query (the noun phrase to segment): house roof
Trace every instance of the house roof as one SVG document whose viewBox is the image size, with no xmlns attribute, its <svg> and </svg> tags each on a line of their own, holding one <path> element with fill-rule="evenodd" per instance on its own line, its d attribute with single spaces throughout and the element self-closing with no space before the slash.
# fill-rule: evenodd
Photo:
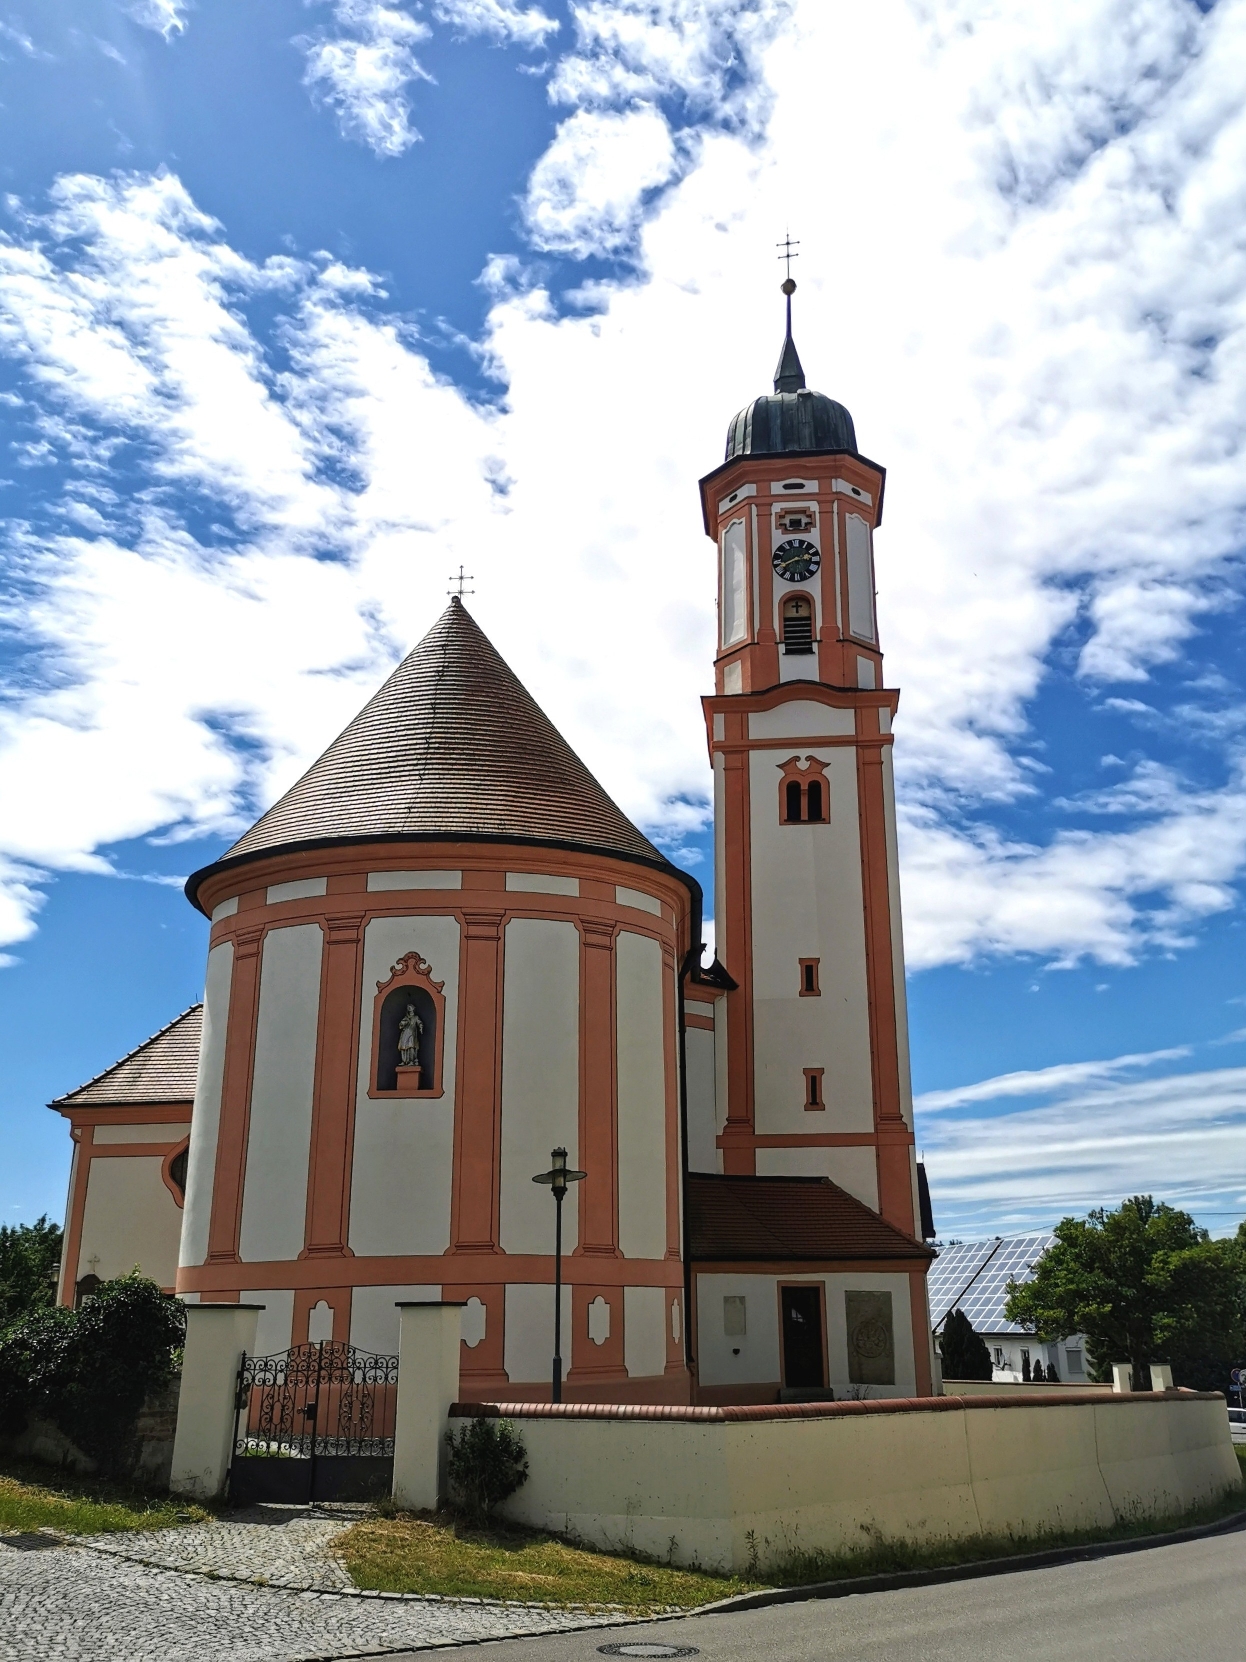
<svg viewBox="0 0 1246 1662">
<path fill-rule="evenodd" d="M 1004 1310 L 1009 1279 L 1022 1283 L 1030 1279 L 1035 1265 L 1055 1239 L 1051 1232 L 1038 1232 L 1016 1237 L 997 1237 L 988 1241 L 955 1243 L 942 1249 L 930 1269 L 927 1282 L 932 1328 L 938 1333 L 951 1310 L 959 1307 L 979 1334 L 1022 1334 L 1025 1330 L 1005 1317 Z"/>
<path fill-rule="evenodd" d="M 826 1178 L 729 1176 L 690 1172 L 688 1180 L 689 1253 L 693 1261 L 826 1260 L 896 1258 L 930 1258 L 931 1250 L 891 1225 L 869 1207 Z"/>
<path fill-rule="evenodd" d="M 193 1102 L 202 1029 L 203 1005 L 197 1003 L 108 1069 L 80 1087 L 54 1100 L 49 1106 L 56 1109 L 72 1106 L 109 1106 Z"/>
<path fill-rule="evenodd" d="M 665 869 L 693 887 L 625 816 L 559 733 L 456 596 L 433 627 L 362 710 L 297 783 L 217 863 L 193 875 L 186 886 L 192 903 L 209 872 L 275 851 L 343 842 L 418 839 L 481 839 L 528 842 L 613 855 Z"/>
</svg>

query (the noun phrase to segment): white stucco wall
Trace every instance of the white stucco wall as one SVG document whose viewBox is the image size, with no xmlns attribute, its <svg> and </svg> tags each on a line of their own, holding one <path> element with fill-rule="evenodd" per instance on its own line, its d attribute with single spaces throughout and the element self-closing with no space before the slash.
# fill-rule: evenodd
<svg viewBox="0 0 1246 1662">
<path fill-rule="evenodd" d="M 157 1124 L 145 1124 L 139 1123 L 96 1125 L 93 1129 L 92 1140 L 94 1146 L 134 1143 L 178 1143 L 187 1135 L 190 1127 L 187 1123 L 170 1122 Z"/>
<path fill-rule="evenodd" d="M 321 925 L 313 923 L 268 931 L 263 946 L 239 1249 L 243 1262 L 295 1260 L 305 1245 L 306 1208 L 323 944 Z"/>
<path fill-rule="evenodd" d="M 459 963 L 459 923 L 453 916 L 373 918 L 365 934 L 349 1243 L 355 1254 L 379 1256 L 440 1253 L 449 1247 Z M 433 979 L 444 982 L 443 1093 L 440 1099 L 372 1100 L 367 1095 L 371 1072 L 373 1009 L 378 983 L 387 979 L 395 962 L 410 951 L 418 951 L 430 965 Z"/>
<path fill-rule="evenodd" d="M 352 1298 L 350 1334 L 350 1344 L 363 1349 L 388 1355 L 397 1355 L 399 1332 L 398 1303 L 435 1303 L 441 1300 L 441 1285 L 392 1285 L 354 1288 Z"/>
<path fill-rule="evenodd" d="M 876 1151 L 872 1147 L 812 1147 L 762 1148 L 756 1151 L 756 1169 L 759 1176 L 825 1176 L 873 1209 L 878 1210 L 879 1199 Z"/>
<path fill-rule="evenodd" d="M 666 1117 L 663 1030 L 663 980 L 661 947 L 655 939 L 621 930 L 616 941 L 616 991 L 619 1241 L 624 1257 L 663 1257 L 666 1249 Z"/>
<path fill-rule="evenodd" d="M 715 1034 L 708 1029 L 688 1027 L 685 1032 L 685 1050 L 687 1074 L 688 1165 L 690 1170 L 710 1173 L 719 1171 L 719 1152 L 716 1147 L 717 1130 L 715 1080 Z"/>
<path fill-rule="evenodd" d="M 666 1288 L 646 1287 L 624 1287 L 624 1359 L 629 1378 L 653 1377 L 663 1373 L 666 1361 Z"/>
<path fill-rule="evenodd" d="M 529 1456 L 530 1479 L 502 1508 L 504 1516 L 616 1551 L 632 1548 L 681 1564 L 747 1573 L 752 1559 L 762 1571 L 793 1549 L 839 1553 L 861 1544 L 863 1527 L 882 1540 L 947 1542 L 1012 1531 L 1092 1527 L 1185 1509 L 1243 1488 L 1222 1401 L 1177 1397 L 1112 1398 L 1052 1405 L 1026 1399 L 1004 1407 L 870 1408 L 833 1404 L 799 1418 L 734 1421 L 580 1417 L 515 1416 Z"/>
<path fill-rule="evenodd" d="M 756 1131 L 761 1134 L 802 1134 L 873 1129 L 873 1110 L 855 752 L 850 747 L 807 749 L 795 740 L 779 749 L 751 752 L 750 770 Z M 795 752 L 814 755 L 826 764 L 830 801 L 829 823 L 793 826 L 781 824 L 778 815 L 779 766 Z M 804 1112 L 804 1068 L 824 1068 L 825 1112 Z M 821 997 L 800 997 L 799 958 L 818 957 Z"/>
<path fill-rule="evenodd" d="M 181 1225 L 180 1263 L 190 1266 L 204 1263 L 207 1253 L 223 1077 L 226 1031 L 233 962 L 233 943 L 226 941 L 211 949 L 207 962 L 203 1026 L 189 1148 L 187 1185 Z"/>
<path fill-rule="evenodd" d="M 549 1151 L 558 1146 L 567 1148 L 571 1168 L 578 1167 L 580 948 L 579 932 L 571 922 L 516 917 L 509 922 L 505 931 L 502 1073 L 500 1234 L 506 1252 L 548 1254 L 554 1250 L 554 1208 L 548 1188 L 532 1183 L 533 1174 L 547 1169 Z M 571 1253 L 577 1243 L 578 1187 L 573 1185 L 563 1206 L 564 1252 Z"/>
<path fill-rule="evenodd" d="M 840 1399 L 853 1390 L 849 1376 L 845 1299 L 846 1291 L 891 1293 L 895 1356 L 895 1384 L 868 1386 L 868 1397 L 875 1400 L 916 1395 L 916 1381 L 908 1275 L 853 1272 L 823 1275 L 697 1275 L 698 1365 L 701 1384 L 711 1386 L 777 1383 L 780 1379 L 779 1284 L 821 1282 L 825 1289 L 828 1382 Z M 747 1333 L 742 1336 L 727 1335 L 724 1324 L 723 1299 L 728 1295 L 746 1299 Z"/>
<path fill-rule="evenodd" d="M 126 1274 L 136 1268 L 166 1289 L 175 1285 L 182 1214 L 161 1176 L 161 1156 L 120 1156 L 93 1159 L 89 1169 L 80 1248 L 75 1281 L 90 1272 L 105 1280 Z"/>
<path fill-rule="evenodd" d="M 504 1367 L 511 1383 L 549 1383 L 551 1379 L 554 1341 L 554 1293 L 552 1284 L 510 1283 L 505 1291 Z M 561 1350 L 564 1380 L 573 1363 L 572 1304 L 571 1287 L 563 1285 L 561 1302 Z"/>
</svg>

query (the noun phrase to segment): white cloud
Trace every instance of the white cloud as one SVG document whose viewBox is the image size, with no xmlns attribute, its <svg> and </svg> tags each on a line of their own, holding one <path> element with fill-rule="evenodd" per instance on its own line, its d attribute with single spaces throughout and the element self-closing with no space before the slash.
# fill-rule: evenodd
<svg viewBox="0 0 1246 1662">
<path fill-rule="evenodd" d="M 159 33 L 168 41 L 175 35 L 184 33 L 187 27 L 186 14 L 189 9 L 188 0 L 131 0 L 125 9 L 132 18 L 144 27 Z"/>
<path fill-rule="evenodd" d="M 1078 1091 L 1079 1078 L 1073 1071 L 1061 1100 L 1045 1106 L 993 1113 L 918 1115 L 918 1137 L 923 1144 L 938 1226 L 943 1235 L 1049 1226 L 1063 1215 L 1080 1215 L 1097 1205 L 1115 1206 L 1129 1194 L 1143 1192 L 1193 1212 L 1215 1233 L 1231 1233 L 1241 1216 L 1246 1167 L 1246 1067 L 1138 1080 L 1107 1079 L 1095 1088 Z"/>
<path fill-rule="evenodd" d="M 465 35 L 480 35 L 502 42 L 514 42 L 523 46 L 540 47 L 547 37 L 559 31 L 559 24 L 536 6 L 524 7 L 511 0 L 435 0 L 432 13 L 440 21 L 450 24 Z"/>
<path fill-rule="evenodd" d="M 676 152 L 667 122 L 657 110 L 641 107 L 624 113 L 579 111 L 560 125 L 553 141 L 532 171 L 523 213 L 530 238 L 536 247 L 581 258 L 591 255 L 607 256 L 625 249 L 634 239 L 647 194 L 669 181 L 676 169 Z"/>
<path fill-rule="evenodd" d="M 375 0 L 335 0 L 333 14 L 339 33 L 299 39 L 308 60 L 304 81 L 315 98 L 334 110 L 342 136 L 366 144 L 377 156 L 394 157 L 404 153 L 420 137 L 410 120 L 411 109 L 407 89 L 414 80 L 432 80 L 414 54 L 414 45 L 429 37 L 429 28 L 400 7 Z"/>
<path fill-rule="evenodd" d="M 706 774 L 697 696 L 710 682 L 714 580 L 693 483 L 717 461 L 728 416 L 767 385 L 781 326 L 772 246 L 788 224 L 802 240 L 796 330 L 810 381 L 850 405 L 864 451 L 888 464 L 887 516 L 876 549 L 889 680 L 905 689 L 897 731 L 908 943 L 919 967 L 995 954 L 1120 963 L 1186 943 L 1200 920 L 1231 905 L 1246 857 L 1241 713 L 1223 691 L 1189 689 L 1182 728 L 1216 751 L 1221 783 L 1196 782 L 1149 758 L 1114 790 L 1052 803 L 1030 711 L 1055 654 L 1077 646 L 1087 682 L 1151 683 L 1147 699 L 1115 700 L 1158 735 L 1166 714 L 1154 669 L 1190 657 L 1246 530 L 1246 110 L 1246 0 L 1198 14 L 1181 0 L 1060 0 L 1035 16 L 976 3 L 758 6 L 604 3 L 573 8 L 574 43 L 552 71 L 552 93 L 571 108 L 533 172 L 525 208 L 534 243 L 577 256 L 624 248 L 636 256 L 624 283 L 597 282 L 592 316 L 562 316 L 540 286 L 498 287 L 482 345 L 504 401 L 486 411 L 441 381 L 368 275 L 320 261 L 245 260 L 172 178 L 65 182 L 48 221 L 29 221 L 0 252 L 1 347 L 21 359 L 40 419 L 28 457 L 60 456 L 115 497 L 68 493 L 74 536 L 31 530 L 25 545 L 47 682 L 22 685 L 5 708 L 16 779 L 29 779 L 36 738 L 91 774 L 92 801 L 9 804 L 4 842 L 24 871 L 84 859 L 109 838 L 160 826 L 225 824 L 280 787 L 435 615 L 459 559 L 476 575 L 481 620 L 620 801 L 642 822 L 676 836 L 704 814 Z M 408 98 L 423 24 L 399 6 L 340 0 L 331 32 L 310 43 L 309 74 L 346 129 L 385 156 L 414 142 Z M 183 491 L 227 528 L 197 543 L 178 516 Z M 261 293 L 285 312 L 280 341 L 247 310 Z M 161 743 L 148 743 L 143 723 L 158 704 Z M 122 440 L 140 487 L 116 473 Z M 152 629 L 179 646 L 148 657 Z"/>
<path fill-rule="evenodd" d="M 984 1103 L 1017 1096 L 1044 1096 L 1066 1091 L 1071 1087 L 1112 1079 L 1117 1074 L 1153 1066 L 1159 1062 L 1180 1059 L 1189 1055 L 1189 1047 L 1177 1047 L 1146 1053 L 1133 1053 L 1110 1059 L 1053 1065 L 1043 1069 L 1016 1071 L 965 1086 L 924 1093 L 915 1098 L 915 1108 L 923 1114 L 949 1110 L 975 1103 Z"/>
</svg>

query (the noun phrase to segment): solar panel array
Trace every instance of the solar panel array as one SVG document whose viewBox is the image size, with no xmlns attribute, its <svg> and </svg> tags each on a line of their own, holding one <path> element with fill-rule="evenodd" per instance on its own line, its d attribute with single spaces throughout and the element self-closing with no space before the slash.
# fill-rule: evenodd
<svg viewBox="0 0 1246 1662">
<path fill-rule="evenodd" d="M 945 1249 L 931 1267 L 928 1280 L 932 1322 L 937 1332 L 952 1307 L 961 1309 L 977 1333 L 1002 1334 L 1022 1334 L 1025 1330 L 1006 1319 L 1004 1312 L 1008 1281 L 1025 1282 L 1054 1237 L 1049 1231 L 984 1242 L 959 1244 Z"/>
</svg>

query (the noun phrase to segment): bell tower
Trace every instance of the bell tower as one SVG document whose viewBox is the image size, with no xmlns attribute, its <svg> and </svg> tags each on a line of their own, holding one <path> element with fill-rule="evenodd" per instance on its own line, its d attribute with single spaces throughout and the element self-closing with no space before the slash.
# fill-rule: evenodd
<svg viewBox="0 0 1246 1662">
<path fill-rule="evenodd" d="M 844 406 L 808 387 L 792 334 L 791 306 L 796 284 L 786 279 L 787 327 L 771 393 L 755 399 L 730 422 L 724 463 L 700 481 L 704 525 L 717 550 L 719 601 L 714 694 L 703 700 L 715 785 L 717 950 L 733 988 L 725 996 L 725 1046 L 719 1041 L 718 1169 L 727 1174 L 828 1176 L 911 1237 L 919 1226 L 900 914 L 891 746 L 898 692 L 885 687 L 875 608 L 874 538 L 882 517 L 885 469 L 859 453 L 852 417 Z"/>
</svg>

